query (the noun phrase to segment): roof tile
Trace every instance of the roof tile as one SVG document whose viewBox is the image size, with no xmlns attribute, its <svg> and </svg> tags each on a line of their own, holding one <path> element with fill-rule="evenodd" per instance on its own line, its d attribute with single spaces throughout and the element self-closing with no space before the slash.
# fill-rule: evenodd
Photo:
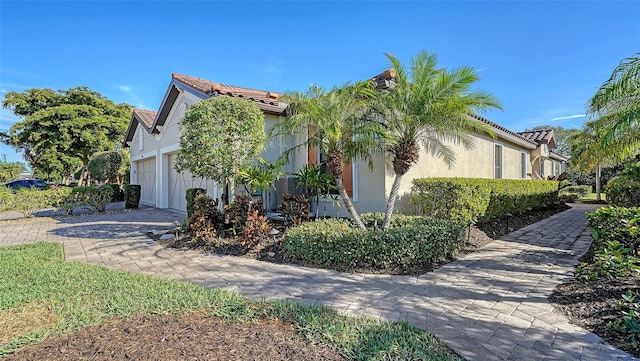
<svg viewBox="0 0 640 361">
<path fill-rule="evenodd" d="M 548 143 L 553 139 L 554 134 L 552 129 L 544 129 L 542 130 L 537 130 L 522 132 L 517 132 L 520 136 L 525 138 L 538 144 Z"/>
<path fill-rule="evenodd" d="M 137 108 L 133 110 L 134 114 L 143 124 L 147 129 L 151 128 L 155 119 L 157 113 L 156 111 L 141 109 Z"/>
</svg>

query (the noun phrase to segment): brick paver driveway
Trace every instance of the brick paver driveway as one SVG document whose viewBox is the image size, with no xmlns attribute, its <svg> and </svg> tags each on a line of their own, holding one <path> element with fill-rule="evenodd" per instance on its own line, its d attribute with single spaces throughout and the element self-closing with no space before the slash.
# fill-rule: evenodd
<svg viewBox="0 0 640 361">
<path fill-rule="evenodd" d="M 404 320 L 437 336 L 464 357 L 470 360 L 632 360 L 631 356 L 605 343 L 597 336 L 581 328 L 571 325 L 564 316 L 554 311 L 547 298 L 555 286 L 571 275 L 573 266 L 590 245 L 591 239 L 586 229 L 585 211 L 593 210 L 595 206 L 575 204 L 574 208 L 517 231 L 433 272 L 418 277 L 352 274 L 205 254 L 193 251 L 181 252 L 162 248 L 144 236 L 146 231 L 165 229 L 183 220 L 184 215 L 157 209 L 63 218 L 1 222 L 0 246 L 39 241 L 62 242 L 66 259 L 130 271 L 182 280 L 205 286 L 234 290 L 256 299 L 287 299 L 306 303 L 323 304 L 353 315 L 368 315 L 388 320 Z"/>
</svg>

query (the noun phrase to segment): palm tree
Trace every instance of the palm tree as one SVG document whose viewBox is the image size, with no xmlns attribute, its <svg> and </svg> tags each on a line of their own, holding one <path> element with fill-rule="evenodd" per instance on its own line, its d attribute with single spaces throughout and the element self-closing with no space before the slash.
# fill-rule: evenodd
<svg viewBox="0 0 640 361">
<path fill-rule="evenodd" d="M 334 179 L 336 187 L 342 201 L 357 227 L 365 228 L 348 194 L 343 182 L 343 167 L 356 159 L 361 159 L 368 162 L 369 168 L 373 165 L 372 158 L 378 151 L 382 152 L 381 141 L 385 136 L 380 124 L 367 118 L 368 102 L 376 95 L 374 82 L 368 81 L 344 86 L 340 88 L 334 88 L 329 91 L 319 87 L 312 86 L 307 93 L 293 92 L 284 96 L 281 100 L 289 103 L 289 114 L 286 119 L 277 124 L 272 135 L 291 134 L 298 133 L 305 141 L 284 153 L 283 158 L 288 158 L 291 153 L 301 147 L 315 148 L 325 156 L 325 162 L 327 169 Z"/>
<path fill-rule="evenodd" d="M 636 53 L 634 57 L 628 58 L 622 61 L 610 77 L 599 89 L 590 101 L 588 113 L 590 118 L 594 120 L 593 128 L 603 134 L 599 143 L 603 150 L 606 149 L 610 153 L 618 155 L 619 161 L 637 152 L 640 141 L 640 53 Z"/>
<path fill-rule="evenodd" d="M 475 70 L 465 66 L 450 70 L 437 67 L 437 55 L 422 50 L 412 58 L 409 70 L 405 68 L 395 56 L 385 53 L 395 71 L 395 84 L 381 98 L 381 103 L 376 107 L 383 117 L 389 133 L 389 142 L 387 148 L 392 161 L 395 178 L 388 198 L 383 228 L 389 227 L 403 177 L 414 164 L 419 161 L 420 145 L 428 152 L 443 160 L 447 165 L 452 166 L 455 161 L 455 155 L 452 148 L 446 144 L 461 144 L 468 148 L 474 146 L 469 132 L 473 131 L 493 134 L 488 126 L 473 117 L 474 113 L 491 108 L 501 109 L 499 102 L 489 93 L 477 90 L 471 91 L 470 86 L 479 79 Z"/>
</svg>

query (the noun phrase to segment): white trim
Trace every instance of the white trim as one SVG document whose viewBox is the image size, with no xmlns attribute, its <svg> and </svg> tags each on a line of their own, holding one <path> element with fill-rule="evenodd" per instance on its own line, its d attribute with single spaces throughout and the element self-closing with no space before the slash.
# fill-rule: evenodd
<svg viewBox="0 0 640 361">
<path fill-rule="evenodd" d="M 359 190 L 358 183 L 359 178 L 358 175 L 358 161 L 354 159 L 352 163 L 352 201 L 357 203 L 358 199 Z"/>
<path fill-rule="evenodd" d="M 527 169 L 528 171 L 527 162 L 527 153 L 525 152 L 520 152 L 520 179 L 527 179 Z"/>
<path fill-rule="evenodd" d="M 134 156 L 130 157 L 132 162 L 142 160 L 144 159 L 145 160 L 149 158 L 156 157 L 156 151 L 153 151 L 149 152 L 141 154 Z"/>
<path fill-rule="evenodd" d="M 165 154 L 172 153 L 176 152 L 180 150 L 180 144 L 172 144 L 172 145 L 165 147 L 161 148 L 160 150 L 160 154 L 164 155 Z"/>
</svg>

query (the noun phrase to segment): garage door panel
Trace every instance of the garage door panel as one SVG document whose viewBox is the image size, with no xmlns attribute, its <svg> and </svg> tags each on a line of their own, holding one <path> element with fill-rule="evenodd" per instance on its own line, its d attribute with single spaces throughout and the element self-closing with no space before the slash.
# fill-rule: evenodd
<svg viewBox="0 0 640 361">
<path fill-rule="evenodd" d="M 186 171 L 179 173 L 175 170 L 176 156 L 176 154 L 169 155 L 168 184 L 168 207 L 176 210 L 186 211 L 186 190 L 190 188 L 201 188 L 206 189 L 208 195 L 214 198 L 218 198 L 220 194 L 216 185 L 213 181 L 193 176 L 190 172 Z"/>
<path fill-rule="evenodd" d="M 137 175 L 138 183 L 141 187 L 141 197 L 140 201 L 143 203 L 155 206 L 156 202 L 156 181 L 155 158 L 151 158 L 153 159 L 148 159 L 137 162 Z"/>
</svg>

